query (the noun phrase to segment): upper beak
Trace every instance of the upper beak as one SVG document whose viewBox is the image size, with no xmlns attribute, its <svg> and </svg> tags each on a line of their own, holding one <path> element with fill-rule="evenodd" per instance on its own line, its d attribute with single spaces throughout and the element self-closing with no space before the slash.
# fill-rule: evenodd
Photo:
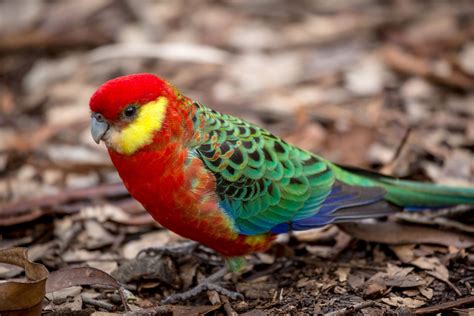
<svg viewBox="0 0 474 316">
<path fill-rule="evenodd" d="M 107 131 L 109 127 L 109 125 L 105 120 L 102 115 L 97 113 L 93 113 L 91 119 L 91 127 L 90 125 L 92 137 L 97 144 L 100 142 Z"/>
</svg>

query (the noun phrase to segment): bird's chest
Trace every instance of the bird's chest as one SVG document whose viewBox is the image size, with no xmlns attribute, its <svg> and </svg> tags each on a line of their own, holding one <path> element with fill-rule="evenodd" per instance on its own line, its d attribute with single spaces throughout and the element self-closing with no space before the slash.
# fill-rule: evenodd
<svg viewBox="0 0 474 316">
<path fill-rule="evenodd" d="M 122 179 L 132 196 L 139 201 L 152 216 L 156 220 L 164 226 L 185 237 L 203 242 L 203 239 L 214 238 L 218 236 L 231 236 L 236 233 L 232 230 L 232 220 L 220 209 L 215 189 L 215 180 L 199 159 L 191 156 L 187 151 L 179 152 L 171 150 L 155 154 L 151 152 L 145 152 L 134 155 L 132 159 L 127 159 L 111 152 L 111 157 Z"/>
</svg>

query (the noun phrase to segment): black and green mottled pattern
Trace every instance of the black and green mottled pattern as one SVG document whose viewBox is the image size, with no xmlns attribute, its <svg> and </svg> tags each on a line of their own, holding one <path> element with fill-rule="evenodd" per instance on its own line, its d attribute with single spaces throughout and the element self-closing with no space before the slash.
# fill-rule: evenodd
<svg viewBox="0 0 474 316">
<path fill-rule="evenodd" d="M 238 118 L 219 113 L 205 106 L 196 104 L 197 110 L 194 120 L 196 129 L 200 130 L 203 138 L 208 134 L 208 139 L 200 143 L 196 150 L 208 169 L 214 173 L 217 183 L 217 193 L 222 201 L 221 205 L 234 219 L 236 225 L 241 232 L 247 234 L 265 233 L 278 224 L 310 216 L 316 213 L 319 206 L 329 193 L 335 179 L 332 170 L 328 167 L 327 163 L 308 152 L 290 145 L 267 131 Z M 204 127 L 200 128 L 201 120 L 205 121 Z"/>
</svg>

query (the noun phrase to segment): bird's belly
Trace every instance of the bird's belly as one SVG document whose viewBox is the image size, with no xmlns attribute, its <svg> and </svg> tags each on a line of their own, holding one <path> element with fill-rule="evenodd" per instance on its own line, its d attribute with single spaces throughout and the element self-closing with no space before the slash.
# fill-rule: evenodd
<svg viewBox="0 0 474 316">
<path fill-rule="evenodd" d="M 215 215 L 207 214 L 209 215 L 201 219 L 197 216 L 189 215 L 189 210 L 194 207 L 190 204 L 188 209 L 181 209 L 181 205 L 174 205 L 174 209 L 170 204 L 168 209 L 161 209 L 154 207 L 145 207 L 155 220 L 168 229 L 183 237 L 199 242 L 213 249 L 226 257 L 241 256 L 253 252 L 266 250 L 274 238 L 271 234 L 264 234 L 253 236 L 248 236 L 239 234 L 230 228 L 229 223 L 226 223 L 227 219 L 223 218 L 220 210 L 215 210 Z"/>
</svg>

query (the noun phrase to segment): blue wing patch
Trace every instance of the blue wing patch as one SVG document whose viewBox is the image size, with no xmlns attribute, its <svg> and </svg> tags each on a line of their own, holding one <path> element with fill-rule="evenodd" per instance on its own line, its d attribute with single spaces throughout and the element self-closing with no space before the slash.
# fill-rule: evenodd
<svg viewBox="0 0 474 316">
<path fill-rule="evenodd" d="M 336 182 L 327 198 L 323 202 L 318 212 L 313 216 L 286 223 L 282 223 L 272 228 L 271 232 L 275 234 L 286 233 L 293 230 L 306 230 L 321 227 L 333 223 L 368 218 L 384 216 L 391 214 L 400 210 L 400 208 L 384 200 L 386 192 L 383 188 L 377 187 L 360 187 L 347 185 L 340 182 Z"/>
</svg>

